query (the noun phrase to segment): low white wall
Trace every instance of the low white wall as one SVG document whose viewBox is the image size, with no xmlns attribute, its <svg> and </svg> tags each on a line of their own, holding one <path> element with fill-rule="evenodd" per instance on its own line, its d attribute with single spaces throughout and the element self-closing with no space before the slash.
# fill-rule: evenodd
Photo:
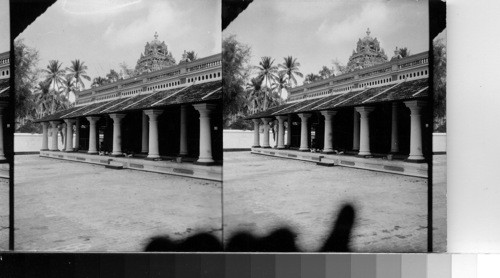
<svg viewBox="0 0 500 278">
<path fill-rule="evenodd" d="M 253 131 L 235 130 L 223 130 L 223 148 L 226 149 L 250 148 L 253 144 Z M 433 152 L 446 152 L 446 133 L 433 133 Z M 272 137 L 272 132 L 270 132 L 270 142 L 271 146 L 276 145 Z M 260 141 L 262 144 L 263 134 L 261 131 L 260 136 Z M 286 133 L 285 136 L 286 139 Z"/>
<path fill-rule="evenodd" d="M 42 134 L 17 133 L 14 133 L 14 152 L 37 152 L 41 150 L 42 144 Z M 61 142 L 61 137 L 58 133 L 58 145 L 61 150 L 63 145 Z M 51 142 L 51 138 L 49 133 L 49 139 L 48 144 L 50 148 Z M 72 142 L 74 143 L 75 137 Z"/>
</svg>

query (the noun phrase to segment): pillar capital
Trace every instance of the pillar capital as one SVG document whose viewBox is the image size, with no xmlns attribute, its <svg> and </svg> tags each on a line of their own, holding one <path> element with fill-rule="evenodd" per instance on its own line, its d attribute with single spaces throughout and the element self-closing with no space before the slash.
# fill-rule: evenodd
<svg viewBox="0 0 500 278">
<path fill-rule="evenodd" d="M 305 113 L 300 113 L 298 114 L 297 114 L 302 120 L 310 118 L 312 115 L 313 114 Z"/>
<path fill-rule="evenodd" d="M 50 123 L 49 121 L 50 125 L 54 128 L 58 126 L 61 122 L 59 121 L 50 121 Z"/>
<path fill-rule="evenodd" d="M 151 109 L 147 110 L 144 110 L 144 112 L 147 116 L 151 118 L 152 116 L 155 120 L 157 116 L 161 115 L 164 111 L 159 109 Z"/>
<path fill-rule="evenodd" d="M 366 106 L 363 106 L 359 107 L 355 107 L 355 110 L 363 116 L 367 115 L 375 110 L 375 107 Z"/>
<path fill-rule="evenodd" d="M 48 122 L 40 122 L 43 127 L 46 128 L 48 127 L 50 123 Z"/>
<path fill-rule="evenodd" d="M 200 116 L 209 116 L 207 115 L 211 113 L 210 112 L 216 108 L 216 105 L 214 104 L 206 103 L 202 103 L 200 104 L 193 104 L 193 106 L 200 114 Z"/>
<path fill-rule="evenodd" d="M 90 116 L 88 117 L 85 118 L 92 124 L 95 124 L 100 118 L 101 117 L 93 116 Z"/>
<path fill-rule="evenodd" d="M 113 120 L 113 121 L 117 120 L 119 121 L 125 117 L 127 115 L 123 114 L 115 113 L 113 114 L 109 114 L 110 118 L 114 119 Z"/>
<path fill-rule="evenodd" d="M 288 119 L 288 116 L 286 116 L 280 115 L 282 116 L 277 116 L 275 117 L 279 120 L 278 121 L 282 122 Z"/>
<path fill-rule="evenodd" d="M 256 124 L 260 124 L 260 119 L 252 119 L 253 123 Z"/>
<path fill-rule="evenodd" d="M 405 106 L 409 108 L 412 112 L 413 114 L 414 110 L 416 112 L 420 111 L 420 109 L 424 107 L 427 103 L 426 101 L 418 100 L 411 100 L 413 101 L 408 101 L 404 102 Z"/>
<path fill-rule="evenodd" d="M 266 125 L 268 125 L 270 121 L 274 120 L 272 119 L 274 118 L 261 118 L 262 122 Z"/>
<path fill-rule="evenodd" d="M 331 110 L 322 110 L 324 111 L 320 111 L 321 115 L 322 115 L 326 118 L 328 116 L 333 116 L 337 115 L 337 111 Z"/>
<path fill-rule="evenodd" d="M 74 119 L 64 119 L 64 122 L 67 124 L 74 124 L 76 120 Z"/>
</svg>

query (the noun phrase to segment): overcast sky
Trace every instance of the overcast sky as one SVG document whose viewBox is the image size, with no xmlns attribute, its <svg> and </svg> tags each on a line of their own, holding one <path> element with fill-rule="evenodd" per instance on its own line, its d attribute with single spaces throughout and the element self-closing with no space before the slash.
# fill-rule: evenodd
<svg viewBox="0 0 500 278">
<path fill-rule="evenodd" d="M 9 1 L 7 0 L 0 0 L 0 53 L 4 52 L 9 51 L 10 47 L 10 35 L 9 8 Z"/>
<path fill-rule="evenodd" d="M 234 20 L 224 32 L 223 37 L 234 33 L 238 41 L 250 45 L 252 50 L 252 56 L 251 63 L 257 66 L 261 56 L 270 56 L 275 59 L 275 64 L 282 63 L 284 57 L 290 55 L 297 58 L 301 65 L 300 70 L 304 75 L 312 72 L 317 73 L 323 65 L 332 66 L 332 60 L 337 58 L 342 64 L 346 64 L 359 38 L 366 36 L 366 29 L 370 28 L 372 37 L 376 37 L 390 60 L 394 52 L 395 47 L 408 47 L 413 55 L 428 50 L 428 2 L 420 0 L 328 0 L 255 0 L 249 7 Z"/>
<path fill-rule="evenodd" d="M 113 1 L 83 0 L 60 0 L 52 6 L 23 32 L 17 38 L 23 38 L 26 45 L 39 49 L 40 59 L 39 67 L 44 69 L 50 60 L 58 60 L 62 62 L 64 67 L 70 66 L 71 60 L 78 59 L 83 60 L 88 67 L 88 73 L 91 77 L 104 76 L 112 69 L 119 70 L 119 64 L 125 61 L 130 68 L 134 68 L 146 43 L 153 40 L 155 31 L 159 34 L 158 39 L 165 42 L 178 63 L 184 50 L 193 50 L 197 53 L 199 58 L 219 53 L 221 48 L 221 39 L 220 0 L 207 1 L 203 0 L 117 0 Z"/>
</svg>

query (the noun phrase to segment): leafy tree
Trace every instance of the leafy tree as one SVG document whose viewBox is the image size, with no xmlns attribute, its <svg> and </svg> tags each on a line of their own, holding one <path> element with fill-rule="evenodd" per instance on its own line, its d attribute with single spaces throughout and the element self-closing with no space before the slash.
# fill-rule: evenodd
<svg viewBox="0 0 500 278">
<path fill-rule="evenodd" d="M 409 49 L 406 47 L 403 47 L 399 48 L 399 53 L 401 56 L 401 58 L 403 58 L 407 57 L 411 55 Z"/>
<path fill-rule="evenodd" d="M 434 69 L 433 79 L 434 87 L 433 97 L 434 99 L 434 130 L 440 132 L 446 132 L 446 69 L 447 65 L 446 48 L 446 44 L 445 40 L 441 38 L 433 41 Z"/>
<path fill-rule="evenodd" d="M 109 73 L 106 76 L 106 78 L 109 84 L 110 83 L 115 82 L 119 80 L 120 78 L 119 72 L 118 74 L 114 69 L 111 69 Z"/>
<path fill-rule="evenodd" d="M 135 70 L 133 69 L 128 68 L 128 65 L 124 62 L 120 64 L 119 63 L 120 70 L 120 74 L 119 72 L 120 78 L 125 79 L 129 78 L 135 75 Z"/>
<path fill-rule="evenodd" d="M 297 59 L 292 57 L 293 56 L 286 56 L 288 57 L 284 57 L 284 63 L 279 65 L 280 70 L 279 73 L 283 73 L 287 76 L 289 84 L 289 88 L 291 88 L 295 85 L 296 86 L 297 85 L 297 81 L 295 77 L 296 76 L 303 77 L 303 75 L 299 70 L 300 64 L 301 63 L 297 62 Z M 292 84 L 293 81 L 293 86 Z"/>
<path fill-rule="evenodd" d="M 348 68 L 344 65 L 337 60 L 339 59 L 336 59 L 332 61 L 333 67 L 332 71 L 335 76 L 342 74 L 344 74 L 348 72 Z"/>
<path fill-rule="evenodd" d="M 322 79 L 327 79 L 335 75 L 333 71 L 333 69 L 329 69 L 327 66 L 323 66 L 321 70 L 319 71 L 319 75 L 321 78 Z"/>
<path fill-rule="evenodd" d="M 99 76 L 99 77 L 94 78 L 92 82 L 91 87 L 92 88 L 98 87 L 104 85 L 108 83 L 107 79 Z"/>
<path fill-rule="evenodd" d="M 313 73 L 312 73 L 306 75 L 304 80 L 304 84 L 309 84 L 316 81 L 321 80 L 321 76 L 318 75 Z"/>
<path fill-rule="evenodd" d="M 73 60 L 75 61 L 71 61 L 71 66 L 65 69 L 69 72 L 67 76 L 74 84 L 74 89 L 78 91 L 82 88 L 86 88 L 83 82 L 83 78 L 89 81 L 92 79 L 87 75 L 86 70 L 88 69 L 84 62 L 78 59 Z M 64 83 L 67 85 L 70 83 Z"/>
<path fill-rule="evenodd" d="M 186 51 L 187 59 L 189 59 L 190 62 L 197 60 L 197 53 L 196 55 L 195 51 L 188 51 L 187 53 Z"/>
<path fill-rule="evenodd" d="M 50 60 L 48 65 L 47 66 L 43 71 L 45 74 L 45 81 L 47 81 L 50 85 L 51 89 L 58 91 L 60 87 L 64 83 L 65 79 L 65 70 L 60 67 L 62 67 L 62 63 L 61 63 L 57 60 Z"/>
<path fill-rule="evenodd" d="M 20 124 L 24 124 L 26 120 L 34 116 L 35 106 L 33 100 L 33 96 L 34 84 L 36 84 L 40 73 L 37 67 L 39 60 L 39 55 L 37 50 L 24 44 L 24 40 L 16 40 L 14 43 L 14 50 L 15 58 L 14 62 L 15 70 L 15 113 L 16 131 Z"/>
<path fill-rule="evenodd" d="M 250 114 L 253 114 L 259 112 L 259 107 L 261 107 L 263 101 L 262 90 L 262 79 L 261 79 L 257 77 L 251 79 L 246 88 L 247 92 L 247 100 L 249 105 L 248 110 Z"/>
<path fill-rule="evenodd" d="M 223 39 L 222 46 L 222 72 L 223 94 L 223 112 L 224 126 L 229 127 L 234 122 L 243 117 L 247 108 L 247 102 L 245 95 L 244 88 L 248 78 L 250 70 L 248 66 L 248 62 L 251 56 L 251 51 L 250 47 L 237 41 L 235 36 L 231 35 Z M 251 125 L 247 123 L 249 127 Z"/>
<path fill-rule="evenodd" d="M 75 82 L 71 78 L 67 78 L 63 84 L 61 93 L 63 94 L 65 98 L 69 100 L 71 94 L 75 94 L 75 91 L 78 91 L 78 89 L 75 85 Z"/>
</svg>

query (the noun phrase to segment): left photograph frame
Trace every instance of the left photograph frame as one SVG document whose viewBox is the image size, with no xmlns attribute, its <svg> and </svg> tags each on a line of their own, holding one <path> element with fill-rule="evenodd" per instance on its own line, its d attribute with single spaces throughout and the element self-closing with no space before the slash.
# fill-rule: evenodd
<svg viewBox="0 0 500 278">
<path fill-rule="evenodd" d="M 26 104 L 16 100 L 16 111 L 27 111 L 24 116 L 16 112 L 16 149 L 15 210 L 16 232 L 13 250 L 20 251 L 78 252 L 203 251 L 222 251 L 222 107 L 222 92 L 220 46 L 220 2 L 148 1 L 126 1 L 104 5 L 72 1 L 47 1 L 43 7 L 22 1 L 11 1 L 12 13 L 24 11 L 24 16 L 19 15 L 12 38 L 16 61 L 30 61 L 23 69 L 27 80 L 15 80 L 16 87 L 24 87 Z"/>
</svg>

